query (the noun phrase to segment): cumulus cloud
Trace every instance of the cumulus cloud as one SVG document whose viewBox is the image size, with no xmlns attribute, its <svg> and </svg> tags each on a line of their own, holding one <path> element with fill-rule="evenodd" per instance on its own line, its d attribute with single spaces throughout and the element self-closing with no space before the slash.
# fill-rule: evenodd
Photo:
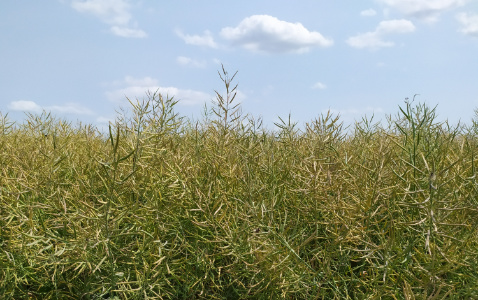
<svg viewBox="0 0 478 300">
<path fill-rule="evenodd" d="M 191 35 L 185 34 L 181 31 L 180 30 L 176 30 L 176 34 L 188 44 L 198 46 L 208 47 L 213 48 L 217 48 L 217 45 L 212 35 L 209 31 L 205 31 L 203 35 Z"/>
<path fill-rule="evenodd" d="M 359 13 L 361 14 L 359 15 L 368 17 L 372 16 L 375 16 L 377 14 L 375 10 L 373 9 L 366 9 L 368 10 L 364 10 Z"/>
<path fill-rule="evenodd" d="M 478 14 L 465 13 L 461 13 L 457 15 L 458 22 L 459 21 L 460 22 L 462 26 L 462 27 L 458 30 L 466 35 L 477 37 L 478 37 Z"/>
<path fill-rule="evenodd" d="M 417 18 L 426 22 L 433 22 L 437 21 L 441 13 L 454 8 L 464 5 L 468 0 L 379 0 L 379 1 L 400 12 L 408 16 L 411 16 Z"/>
<path fill-rule="evenodd" d="M 92 114 L 91 110 L 73 103 L 68 103 L 61 105 L 57 105 L 47 106 L 43 108 L 39 105 L 33 101 L 23 100 L 13 101 L 8 105 L 8 108 L 14 111 L 21 111 L 26 112 L 39 113 L 43 111 L 43 110 L 55 113 L 69 114 L 82 115 L 88 115 Z"/>
<path fill-rule="evenodd" d="M 320 89 L 322 90 L 327 88 L 327 87 L 324 83 L 320 82 L 315 83 L 312 87 L 312 89 Z"/>
<path fill-rule="evenodd" d="M 164 96 L 174 97 L 177 100 L 179 100 L 178 105 L 184 105 L 188 106 L 202 104 L 211 100 L 213 97 L 205 92 L 188 89 L 182 89 L 175 87 L 161 87 L 156 79 L 150 77 L 138 78 L 128 76 L 123 80 L 113 84 L 120 87 L 107 92 L 106 93 L 107 98 L 112 102 L 119 104 L 126 104 L 127 102 L 126 97 L 133 101 L 136 99 L 143 99 L 148 91 L 155 92 L 157 91 Z"/>
<path fill-rule="evenodd" d="M 91 14 L 98 18 L 103 22 L 110 25 L 110 31 L 114 34 L 118 36 L 130 38 L 143 38 L 147 36 L 145 32 L 139 29 L 137 29 L 135 24 L 131 24 L 132 17 L 130 11 L 131 7 L 127 0 L 87 0 L 83 1 L 79 0 L 72 0 L 71 6 L 77 11 L 81 13 Z"/>
<path fill-rule="evenodd" d="M 182 56 L 178 56 L 177 59 L 176 59 L 179 64 L 185 66 L 189 66 L 198 68 L 202 68 L 206 66 L 206 62 L 204 61 L 198 61 L 191 58 Z"/>
<path fill-rule="evenodd" d="M 357 35 L 352 37 L 348 38 L 346 42 L 352 47 L 362 49 L 362 48 L 377 49 L 384 47 L 390 47 L 394 46 L 394 42 L 382 40 L 384 37 L 391 34 L 398 34 L 409 33 L 415 31 L 415 27 L 412 22 L 407 20 L 402 19 L 400 20 L 389 20 L 380 22 L 375 31 Z"/>
<path fill-rule="evenodd" d="M 282 53 L 291 52 L 300 53 L 309 51 L 313 47 L 327 47 L 333 45 L 333 40 L 326 38 L 316 31 L 310 31 L 300 23 L 292 23 L 280 20 L 274 17 L 267 15 L 254 15 L 244 19 L 235 27 L 226 27 L 221 30 L 220 35 L 225 39 L 230 41 L 234 46 L 241 46 L 251 51 L 271 53 Z"/>
</svg>

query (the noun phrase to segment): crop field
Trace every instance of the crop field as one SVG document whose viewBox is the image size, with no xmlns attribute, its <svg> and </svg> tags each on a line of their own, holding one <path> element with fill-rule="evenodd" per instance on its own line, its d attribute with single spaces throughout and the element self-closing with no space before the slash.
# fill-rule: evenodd
<svg viewBox="0 0 478 300">
<path fill-rule="evenodd" d="M 175 113 L 176 100 L 149 92 L 144 100 L 131 100 L 131 111 L 120 113 L 105 134 L 92 125 L 73 125 L 47 113 L 29 114 L 22 124 L 10 123 L 5 113 L 0 116 L 0 295 L 7 299 L 478 299 L 478 191 L 476 163 L 478 156 L 478 118 L 469 127 L 438 122 L 435 109 L 409 100 L 397 107 L 397 114 L 382 122 L 365 118 L 346 129 L 337 115 L 323 113 L 300 129 L 288 118 L 279 118 L 274 129 L 265 129 L 260 119 L 243 113 L 234 98 L 236 90 L 226 70 L 219 73 L 226 89 L 196 122 Z"/>
</svg>

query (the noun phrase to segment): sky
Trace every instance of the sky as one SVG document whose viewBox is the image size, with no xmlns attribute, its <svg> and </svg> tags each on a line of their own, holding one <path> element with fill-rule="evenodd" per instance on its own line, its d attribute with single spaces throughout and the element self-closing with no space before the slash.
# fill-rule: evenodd
<svg viewBox="0 0 478 300">
<path fill-rule="evenodd" d="M 309 0 L 214 1 L 76 0 L 1 0 L 0 8 L 0 112 L 15 121 L 22 122 L 28 113 L 39 114 L 44 110 L 61 119 L 103 126 L 116 118 L 117 112 L 130 107 L 127 98 L 133 101 L 145 99 L 147 91 L 159 91 L 164 97 L 173 96 L 177 101 L 176 113 L 194 119 L 201 119 L 205 104 L 211 108 L 217 90 L 222 95 L 225 91 L 218 73 L 222 65 L 231 75 L 238 71 L 233 83 L 238 84 L 236 101 L 241 103 L 243 113 L 263 119 L 266 126 L 273 129 L 273 123 L 289 117 L 300 126 L 328 112 L 339 114 L 346 124 L 373 116 L 375 120 L 385 119 L 387 115 L 396 115 L 407 98 L 435 107 L 440 120 L 447 120 L 451 123 L 470 123 L 478 106 L 478 0 L 378 0 L 344 1 Z"/>
</svg>

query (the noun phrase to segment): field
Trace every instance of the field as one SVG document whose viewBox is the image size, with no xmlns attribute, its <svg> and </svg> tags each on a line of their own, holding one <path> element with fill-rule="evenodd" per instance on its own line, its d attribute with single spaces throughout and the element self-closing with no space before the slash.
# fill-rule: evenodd
<svg viewBox="0 0 478 300">
<path fill-rule="evenodd" d="M 72 125 L 45 112 L 39 115 L 30 114 L 22 125 L 9 123 L 7 116 L 0 114 L 0 294 L 6 299 L 450 299 L 478 299 L 478 192 L 476 162 L 478 147 L 478 118 L 471 126 L 451 125 L 446 122 L 437 122 L 435 108 L 408 100 L 397 108 L 398 113 L 382 123 L 365 118 L 346 129 L 336 115 L 323 113 L 300 129 L 287 118 L 279 118 L 274 130 L 264 129 L 260 119 L 243 113 L 234 98 L 235 90 L 230 76 L 223 69 L 221 75 L 226 91 L 205 113 L 201 120 L 190 120 L 175 113 L 175 100 L 152 92 L 143 100 L 131 100 L 131 112 L 120 113 L 105 135 L 90 125 Z"/>
</svg>

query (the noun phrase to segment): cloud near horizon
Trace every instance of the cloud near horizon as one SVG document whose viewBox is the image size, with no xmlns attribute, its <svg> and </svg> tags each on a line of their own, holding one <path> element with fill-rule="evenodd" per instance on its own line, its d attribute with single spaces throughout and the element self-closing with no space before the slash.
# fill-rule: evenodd
<svg viewBox="0 0 478 300">
<path fill-rule="evenodd" d="M 128 104 L 127 98 L 134 102 L 137 99 L 141 99 L 146 98 L 146 94 L 148 91 L 153 93 L 157 91 L 164 97 L 173 97 L 177 100 L 179 100 L 178 105 L 191 106 L 198 105 L 202 105 L 203 103 L 211 101 L 214 98 L 210 94 L 200 91 L 188 89 L 182 89 L 175 87 L 160 87 L 158 80 L 150 77 L 136 78 L 127 75 L 122 81 L 114 83 L 116 85 L 120 85 L 121 87 L 105 92 L 106 96 L 109 101 L 119 104 Z"/>
<path fill-rule="evenodd" d="M 310 31 L 300 23 L 290 23 L 268 15 L 254 15 L 244 19 L 235 27 L 226 27 L 222 29 L 220 33 L 221 37 L 229 41 L 235 46 L 240 46 L 246 49 L 254 52 L 273 53 L 303 53 L 308 51 L 314 47 L 329 47 L 333 45 L 333 40 L 326 38 L 318 32 L 314 31 Z"/>
<path fill-rule="evenodd" d="M 36 102 L 27 100 L 20 100 L 16 101 L 12 101 L 7 107 L 13 111 L 18 111 L 36 113 L 40 113 L 44 110 L 48 112 L 59 113 L 63 114 L 86 115 L 92 115 L 93 113 L 92 111 L 86 108 L 74 103 L 69 103 L 62 105 L 54 105 L 43 107 L 37 104 Z"/>
<path fill-rule="evenodd" d="M 362 122 L 360 121 L 366 119 L 369 121 L 373 121 L 372 124 L 384 120 L 385 115 L 384 115 L 386 111 L 381 107 L 366 106 L 364 107 L 348 106 L 350 107 L 324 109 L 321 111 L 325 116 L 328 112 L 335 116 L 340 116 L 340 121 L 346 124 L 353 124 L 356 122 Z"/>
</svg>

